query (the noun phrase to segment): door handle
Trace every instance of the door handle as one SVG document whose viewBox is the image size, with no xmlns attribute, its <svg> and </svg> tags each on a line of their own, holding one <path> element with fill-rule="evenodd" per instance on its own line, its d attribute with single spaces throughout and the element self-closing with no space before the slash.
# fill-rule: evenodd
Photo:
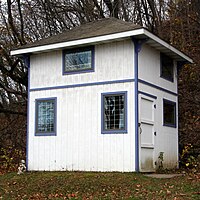
<svg viewBox="0 0 200 200">
<path fill-rule="evenodd" d="M 139 131 L 141 135 L 142 132 L 141 123 L 138 123 Z"/>
</svg>

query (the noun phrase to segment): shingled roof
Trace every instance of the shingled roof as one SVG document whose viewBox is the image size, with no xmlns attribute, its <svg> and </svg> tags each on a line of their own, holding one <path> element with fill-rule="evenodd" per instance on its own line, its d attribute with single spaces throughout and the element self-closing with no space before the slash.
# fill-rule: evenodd
<svg viewBox="0 0 200 200">
<path fill-rule="evenodd" d="M 25 54 L 39 53 L 47 51 L 52 51 L 60 49 L 73 48 L 79 46 L 89 45 L 93 45 L 99 43 L 125 39 L 129 38 L 141 39 L 145 39 L 147 44 L 152 47 L 170 56 L 175 60 L 182 61 L 193 62 L 192 59 L 169 44 L 147 30 L 143 27 L 136 25 L 131 22 L 127 22 L 114 18 L 107 18 L 98 20 L 81 25 L 70 30 L 65 31 L 57 35 L 46 38 L 20 47 L 11 51 L 11 55 L 17 55 L 19 56 Z"/>
<path fill-rule="evenodd" d="M 64 42 L 88 38 L 105 35 L 127 31 L 135 30 L 143 27 L 134 24 L 131 22 L 127 22 L 114 18 L 105 18 L 99 20 L 87 23 L 71 29 L 72 30 L 67 30 L 57 35 L 52 36 L 23 46 L 16 49 L 21 49 L 46 45 Z"/>
</svg>

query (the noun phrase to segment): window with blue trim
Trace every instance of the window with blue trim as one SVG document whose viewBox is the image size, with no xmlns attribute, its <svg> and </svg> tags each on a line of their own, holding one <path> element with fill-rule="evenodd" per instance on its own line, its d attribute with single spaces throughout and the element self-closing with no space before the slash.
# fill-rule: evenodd
<svg viewBox="0 0 200 200">
<path fill-rule="evenodd" d="M 36 100 L 36 135 L 55 135 L 56 133 L 56 99 L 54 98 L 50 99 L 40 99 Z"/>
<path fill-rule="evenodd" d="M 93 71 L 94 67 L 94 47 L 92 46 L 89 47 L 79 48 L 68 50 L 64 50 L 63 53 L 63 68 L 64 74 L 75 73 L 86 72 Z"/>
<path fill-rule="evenodd" d="M 175 127 L 176 127 L 176 103 L 165 99 L 163 101 L 163 122 L 164 126 Z"/>
<path fill-rule="evenodd" d="M 102 94 L 102 133 L 123 133 L 127 132 L 127 118 L 127 93 L 125 92 L 121 92 L 119 93 L 108 93 Z"/>
<path fill-rule="evenodd" d="M 170 57 L 162 53 L 160 54 L 161 64 L 161 77 L 169 81 L 173 82 L 174 78 L 174 66 L 173 59 Z"/>
</svg>

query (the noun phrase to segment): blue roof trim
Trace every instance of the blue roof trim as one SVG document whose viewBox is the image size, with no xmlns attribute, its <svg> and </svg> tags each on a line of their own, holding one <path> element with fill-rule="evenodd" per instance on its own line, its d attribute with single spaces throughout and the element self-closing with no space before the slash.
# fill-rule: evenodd
<svg viewBox="0 0 200 200">
<path fill-rule="evenodd" d="M 34 88 L 30 89 L 31 92 L 34 91 L 52 90 L 55 89 L 63 89 L 70 88 L 81 87 L 94 86 L 98 85 L 113 84 L 121 83 L 134 82 L 134 79 L 124 79 L 120 80 L 107 81 L 97 82 L 88 83 L 76 84 L 69 85 L 57 86 L 48 87 L 38 88 Z"/>
</svg>

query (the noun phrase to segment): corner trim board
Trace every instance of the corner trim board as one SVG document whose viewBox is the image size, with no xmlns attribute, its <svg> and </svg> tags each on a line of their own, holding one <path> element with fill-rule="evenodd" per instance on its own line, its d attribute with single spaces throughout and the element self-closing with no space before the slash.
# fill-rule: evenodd
<svg viewBox="0 0 200 200">
<path fill-rule="evenodd" d="M 144 41 L 138 40 L 132 37 L 131 38 L 134 45 L 134 78 L 135 82 L 134 86 L 135 100 L 134 104 L 135 102 L 135 171 L 138 172 L 139 172 L 139 139 L 138 127 L 139 117 L 139 113 L 138 96 L 138 57 L 139 57 L 138 55 L 141 49 L 142 45 Z"/>
<path fill-rule="evenodd" d="M 27 66 L 28 70 L 28 88 L 27 103 L 27 126 L 26 130 L 27 128 L 26 135 L 26 169 L 28 172 L 28 167 L 29 161 L 28 163 L 29 155 L 29 117 L 30 101 L 30 55 L 26 54 L 28 55 L 25 54 L 23 58 L 24 58 L 24 64 Z"/>
</svg>

